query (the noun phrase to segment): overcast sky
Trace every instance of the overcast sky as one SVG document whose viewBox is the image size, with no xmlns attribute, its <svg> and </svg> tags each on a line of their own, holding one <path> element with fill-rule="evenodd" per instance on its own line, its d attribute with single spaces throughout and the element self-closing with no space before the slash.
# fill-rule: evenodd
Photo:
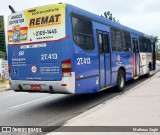
<svg viewBox="0 0 160 135">
<path fill-rule="evenodd" d="M 39 6 L 51 4 L 55 4 L 60 2 L 67 3 L 71 4 L 76 6 L 94 13 L 100 15 L 104 13 L 106 11 L 111 11 L 116 18 L 116 19 L 120 20 L 121 25 L 122 24 L 150 35 L 156 35 L 160 37 L 160 0 L 131 0 L 133 1 L 125 0 L 0 0 L 0 15 L 4 15 L 6 19 L 7 17 L 11 12 L 8 7 L 9 4 L 13 6 L 16 11 L 21 11 L 21 10 Z"/>
</svg>

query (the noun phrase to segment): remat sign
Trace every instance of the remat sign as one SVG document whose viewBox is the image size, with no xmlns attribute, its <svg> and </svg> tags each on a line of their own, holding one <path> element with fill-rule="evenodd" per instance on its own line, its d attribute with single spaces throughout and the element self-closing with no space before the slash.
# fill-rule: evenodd
<svg viewBox="0 0 160 135">
<path fill-rule="evenodd" d="M 27 43 L 38 42 L 43 42 L 47 41 L 58 40 L 65 37 L 65 13 L 66 5 L 64 4 L 60 4 L 62 5 L 53 5 L 41 7 L 33 9 L 26 10 L 12 14 L 8 17 L 8 42 L 10 45 L 13 44 Z"/>
</svg>

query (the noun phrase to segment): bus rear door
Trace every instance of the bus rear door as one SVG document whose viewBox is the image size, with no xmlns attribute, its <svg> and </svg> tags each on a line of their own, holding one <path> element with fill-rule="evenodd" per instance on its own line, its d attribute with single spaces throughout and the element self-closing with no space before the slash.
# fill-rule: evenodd
<svg viewBox="0 0 160 135">
<path fill-rule="evenodd" d="M 110 86 L 111 86 L 111 63 L 110 59 L 111 61 L 110 49 L 109 32 L 109 27 L 101 24 L 95 23 L 94 24 L 94 30 L 95 30 L 97 35 L 94 37 L 97 37 L 97 42 L 99 58 L 99 86 L 100 90 L 104 90 L 102 89 Z"/>
<path fill-rule="evenodd" d="M 138 38 L 132 38 L 132 42 L 133 52 L 132 63 L 133 61 L 133 67 L 134 68 L 133 71 L 134 69 L 133 74 L 134 79 L 137 79 L 140 74 L 140 60 L 139 51 L 138 42 Z"/>
</svg>

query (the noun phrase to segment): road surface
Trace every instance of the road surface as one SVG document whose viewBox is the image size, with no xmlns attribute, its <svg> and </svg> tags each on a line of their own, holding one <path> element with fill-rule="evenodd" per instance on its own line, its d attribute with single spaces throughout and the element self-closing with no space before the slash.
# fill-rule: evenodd
<svg viewBox="0 0 160 135">
<path fill-rule="evenodd" d="M 1 92 L 0 95 L 0 125 L 3 126 L 59 126 L 63 125 L 66 121 L 80 114 L 81 113 L 86 111 L 116 96 L 130 90 L 130 89 L 146 80 L 148 78 L 143 77 L 135 81 L 130 81 L 127 83 L 125 91 L 121 93 L 117 93 L 113 92 L 114 88 L 94 94 L 80 95 L 68 95 L 52 94 L 30 93 L 24 93 L 11 91 Z M 156 68 L 159 69 L 160 67 Z"/>
</svg>

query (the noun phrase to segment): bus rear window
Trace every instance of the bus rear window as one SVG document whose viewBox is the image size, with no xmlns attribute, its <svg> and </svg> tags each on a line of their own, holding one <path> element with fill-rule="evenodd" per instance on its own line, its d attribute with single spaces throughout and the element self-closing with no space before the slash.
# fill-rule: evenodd
<svg viewBox="0 0 160 135">
<path fill-rule="evenodd" d="M 93 35 L 92 22 L 88 20 L 80 18 L 74 17 L 72 17 L 72 22 L 73 34 L 74 42 L 81 48 L 87 51 L 95 49 L 94 48 Z"/>
</svg>

